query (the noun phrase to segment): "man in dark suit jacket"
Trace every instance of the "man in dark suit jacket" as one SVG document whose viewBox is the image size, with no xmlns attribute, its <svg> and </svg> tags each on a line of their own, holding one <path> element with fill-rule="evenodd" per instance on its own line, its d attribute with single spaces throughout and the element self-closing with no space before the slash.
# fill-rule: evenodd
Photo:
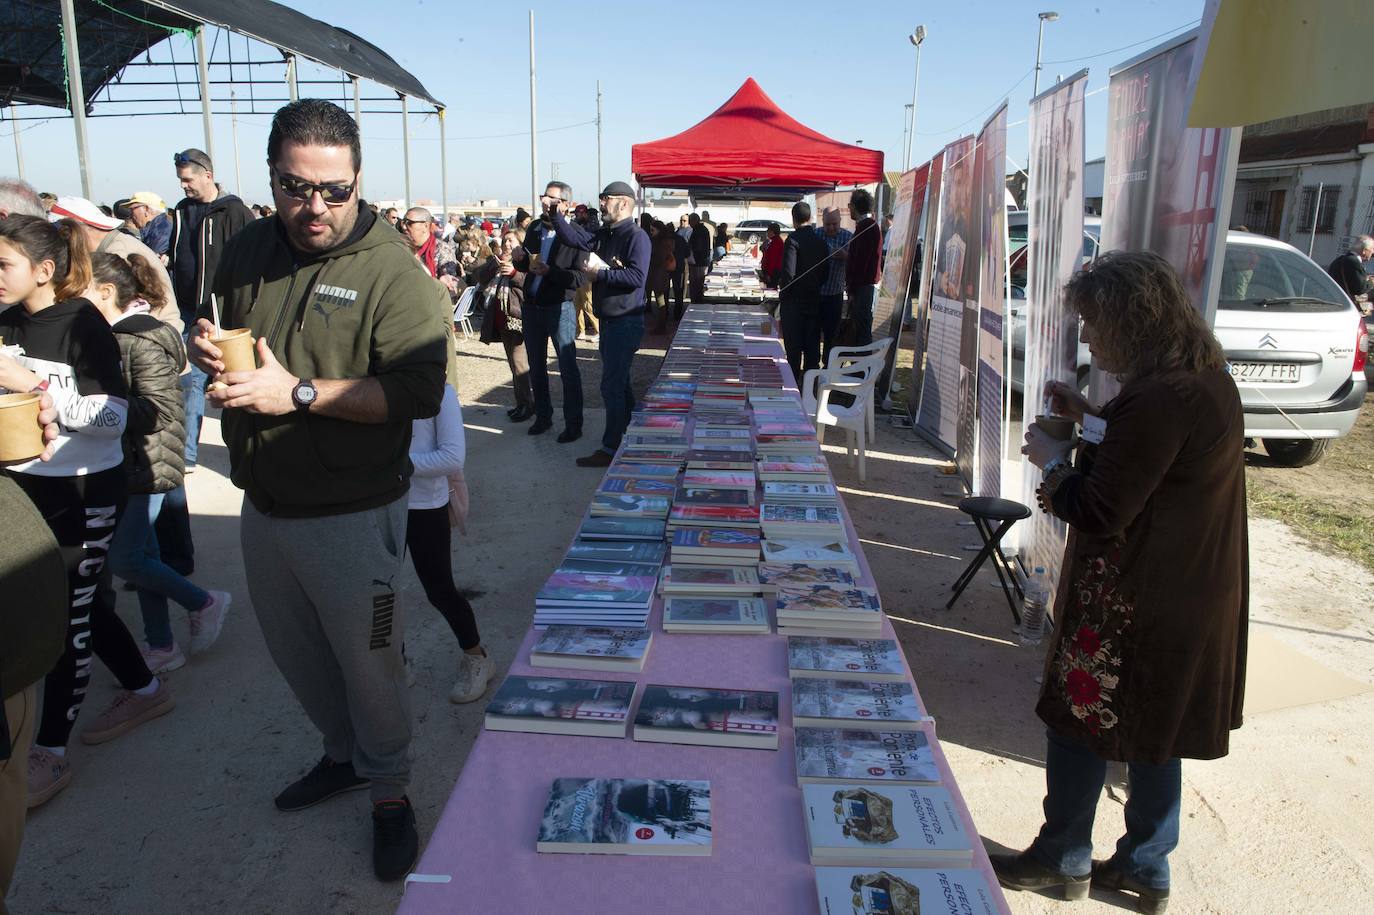
<svg viewBox="0 0 1374 915">
<path fill-rule="evenodd" d="M 792 207 L 794 231 L 785 243 L 779 293 L 781 330 L 788 362 L 799 385 L 804 371 L 820 367 L 820 290 L 827 273 L 825 265 L 829 252 L 826 242 L 811 222 L 812 214 L 809 204 L 800 201 Z"/>
<path fill-rule="evenodd" d="M 566 213 L 572 199 L 572 188 L 563 182 L 553 181 L 548 184 L 540 200 L 544 211 L 540 219 L 529 225 L 522 247 L 513 251 L 512 270 L 523 277 L 524 303 L 522 310 L 522 329 L 529 365 L 529 375 L 535 407 L 535 421 L 527 431 L 531 435 L 541 434 L 551 428 L 553 412 L 547 369 L 547 353 L 550 340 L 554 342 L 563 394 L 564 428 L 556 440 L 560 443 L 569 443 L 581 437 L 583 420 L 583 395 L 576 353 L 576 314 L 573 300 L 577 290 L 585 281 L 581 271 L 586 262 L 586 254 L 561 243 L 555 233 L 552 220 L 554 213 Z"/>
<path fill-rule="evenodd" d="M 691 261 L 690 272 L 690 299 L 695 304 L 704 301 L 705 278 L 711 265 L 713 240 L 711 232 L 706 227 L 698 214 L 693 213 L 688 216 L 691 232 L 689 240 Z"/>
</svg>

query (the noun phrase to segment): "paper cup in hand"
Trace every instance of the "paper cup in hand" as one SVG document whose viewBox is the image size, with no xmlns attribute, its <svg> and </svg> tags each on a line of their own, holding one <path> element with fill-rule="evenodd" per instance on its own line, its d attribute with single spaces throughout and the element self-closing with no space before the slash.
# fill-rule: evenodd
<svg viewBox="0 0 1374 915">
<path fill-rule="evenodd" d="M 221 352 L 221 360 L 227 373 L 231 372 L 252 371 L 257 368 L 253 338 L 249 328 L 222 331 L 218 336 L 213 336 L 209 339 Z"/>
<path fill-rule="evenodd" d="M 12 393 L 0 395 L 0 462 L 26 461 L 36 457 L 44 451 L 43 431 L 38 422 L 40 407 L 40 395 L 36 393 Z"/>
<path fill-rule="evenodd" d="M 1068 418 L 1042 414 L 1035 417 L 1034 424 L 1052 438 L 1059 441 L 1071 441 L 1074 433 L 1074 422 Z"/>
</svg>

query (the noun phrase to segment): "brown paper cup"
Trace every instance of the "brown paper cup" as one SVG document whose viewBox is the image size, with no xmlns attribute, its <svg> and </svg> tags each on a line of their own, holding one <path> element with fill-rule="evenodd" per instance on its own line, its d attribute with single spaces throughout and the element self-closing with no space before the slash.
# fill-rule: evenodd
<svg viewBox="0 0 1374 915">
<path fill-rule="evenodd" d="M 211 337 L 211 341 L 222 353 L 221 360 L 225 367 L 225 372 L 251 371 L 257 369 L 254 347 L 254 341 L 249 328 L 223 331 L 219 336 Z"/>
<path fill-rule="evenodd" d="M 1072 439 L 1074 431 L 1074 422 L 1067 418 L 1042 414 L 1035 417 L 1034 424 L 1039 427 L 1052 438 L 1061 441 L 1068 441 Z"/>
<path fill-rule="evenodd" d="M 0 395 L 0 462 L 9 462 L 29 460 L 41 454 L 44 448 L 42 430 L 38 423 L 38 416 L 40 409 L 40 395 L 36 393 L 13 393 Z"/>
</svg>

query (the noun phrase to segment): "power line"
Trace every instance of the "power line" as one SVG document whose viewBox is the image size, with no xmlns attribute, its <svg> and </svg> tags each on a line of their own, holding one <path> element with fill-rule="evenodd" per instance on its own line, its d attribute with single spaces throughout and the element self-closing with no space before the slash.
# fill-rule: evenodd
<svg viewBox="0 0 1374 915">
<path fill-rule="evenodd" d="M 1088 56 L 1056 60 L 1042 61 L 1042 65 L 1080 62 L 1131 49 L 1167 36 L 1186 28 L 1190 28 L 1200 23 L 1201 19 L 1197 19 L 1165 31 L 1159 34 L 1122 47 L 1096 53 Z"/>
<path fill-rule="evenodd" d="M 930 132 L 926 131 L 918 131 L 915 135 L 924 136 L 941 135 L 956 131 L 969 124 L 976 121 L 1001 104 L 1001 100 L 1005 98 L 1022 83 L 1034 73 L 1035 68 L 1033 66 L 1005 91 L 998 96 L 998 101 L 982 109 L 977 113 L 965 121 L 948 129 Z"/>
</svg>

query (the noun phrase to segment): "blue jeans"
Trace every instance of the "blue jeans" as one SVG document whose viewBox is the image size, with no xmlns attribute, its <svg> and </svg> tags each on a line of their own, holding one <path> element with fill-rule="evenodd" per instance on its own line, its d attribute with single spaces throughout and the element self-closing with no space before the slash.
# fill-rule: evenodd
<svg viewBox="0 0 1374 915">
<path fill-rule="evenodd" d="M 113 574 L 136 585 L 146 640 L 151 647 L 166 648 L 172 646 L 173 638 L 170 626 L 168 599 L 173 600 L 190 611 L 199 611 L 211 599 L 208 593 L 176 572 L 161 560 L 154 525 L 164 501 L 164 493 L 151 494 L 130 494 L 125 512 L 120 519 L 110 546 L 109 560 Z"/>
<path fill-rule="evenodd" d="M 180 382 L 184 397 L 186 434 L 185 461 L 188 467 L 195 466 L 197 462 L 199 437 L 206 404 L 205 390 L 208 382 L 208 375 L 192 363 L 189 372 L 181 376 Z"/>
<path fill-rule="evenodd" d="M 1091 872 L 1093 825 L 1096 807 L 1104 785 L 1107 762 L 1076 739 L 1049 730 L 1047 734 L 1045 821 L 1030 851 L 1044 865 L 1064 874 L 1081 875 Z M 1179 843 L 1181 784 L 1181 759 L 1175 758 L 1161 764 L 1129 763 L 1129 795 L 1124 814 L 1126 833 L 1119 840 L 1110 864 L 1114 869 L 1154 889 L 1168 889 L 1170 882 L 1168 855 Z"/>
<path fill-rule="evenodd" d="M 551 339 L 554 343 L 562 386 L 564 423 L 567 430 L 580 432 L 583 422 L 583 396 L 580 371 L 577 362 L 575 341 L 577 333 L 576 311 L 573 302 L 564 302 L 559 309 L 542 306 L 525 306 L 522 311 L 523 334 L 529 365 L 529 375 L 537 420 L 551 421 L 553 413 L 548 377 L 548 344 Z"/>
<path fill-rule="evenodd" d="M 635 408 L 635 397 L 631 383 L 633 358 L 643 337 L 645 326 L 644 314 L 638 314 L 615 318 L 603 318 L 601 323 L 599 347 L 602 364 L 601 392 L 606 412 L 606 428 L 602 441 L 602 449 L 613 456 L 616 452 Z"/>
</svg>

